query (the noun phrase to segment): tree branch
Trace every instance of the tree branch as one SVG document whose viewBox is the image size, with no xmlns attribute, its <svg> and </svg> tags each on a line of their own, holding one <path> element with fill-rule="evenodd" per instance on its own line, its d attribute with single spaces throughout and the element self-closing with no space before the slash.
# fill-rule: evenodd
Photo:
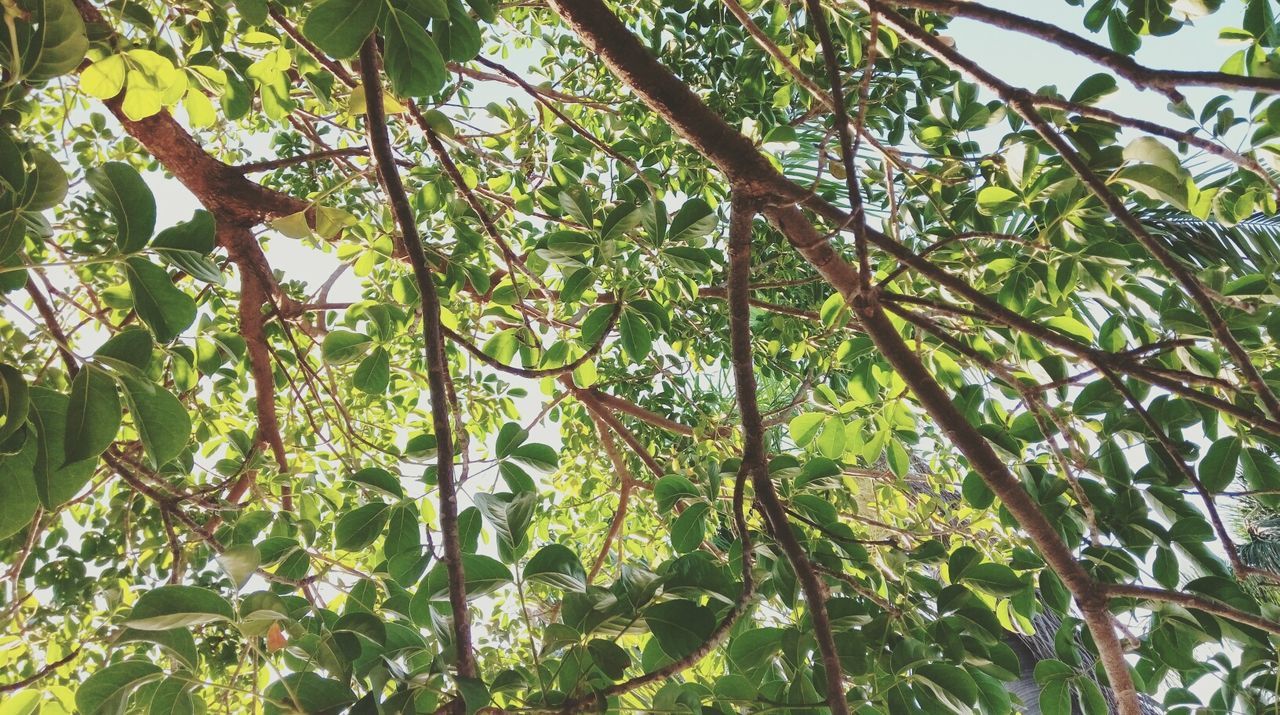
<svg viewBox="0 0 1280 715">
<path fill-rule="evenodd" d="M 756 499 L 773 536 L 783 551 L 803 590 L 824 666 L 827 692 L 826 702 L 835 715 L 846 715 L 849 711 L 843 684 L 842 670 L 826 606 L 826 593 L 803 547 L 796 538 L 767 468 L 764 427 L 758 403 L 750 325 L 750 279 L 753 223 L 757 210 L 757 201 L 734 193 L 729 231 L 729 275 L 727 280 L 731 358 L 739 410 L 742 420 L 743 454 L 738 481 L 749 475 L 755 490 Z"/>
<path fill-rule="evenodd" d="M 459 677 L 474 679 L 477 675 L 465 587 L 466 583 L 459 536 L 457 494 L 454 479 L 454 459 L 447 382 L 447 364 L 436 284 L 428 264 L 416 220 L 397 169 L 387 130 L 376 40 L 371 37 L 365 41 L 360 53 L 360 69 L 367 100 L 366 128 L 378 173 L 388 198 L 414 273 L 421 299 L 426 361 L 433 427 L 437 442 L 437 477 L 444 558 L 449 584 L 449 600 L 453 614 L 453 628 Z"/>
<path fill-rule="evenodd" d="M 1280 80 L 1264 77 L 1249 77 L 1222 72 L 1157 69 L 1145 66 L 1128 56 L 1063 29 L 1056 25 L 966 0 L 884 0 L 892 5 L 926 10 L 953 17 L 962 17 L 977 20 L 987 25 L 1031 36 L 1091 60 L 1113 71 L 1140 89 L 1157 89 L 1175 104 L 1185 100 L 1178 88 L 1189 86 L 1248 91 L 1272 94 L 1280 93 Z"/>
</svg>

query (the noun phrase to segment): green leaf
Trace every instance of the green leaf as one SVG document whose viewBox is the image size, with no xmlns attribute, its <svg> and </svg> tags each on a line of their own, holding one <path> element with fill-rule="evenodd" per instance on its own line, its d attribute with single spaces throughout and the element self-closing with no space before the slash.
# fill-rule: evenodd
<svg viewBox="0 0 1280 715">
<path fill-rule="evenodd" d="M 266 0 L 234 0 L 234 4 L 237 10 L 245 21 L 251 25 L 262 25 L 266 23 L 268 16 L 268 6 Z"/>
<path fill-rule="evenodd" d="M 562 230 L 550 233 L 546 236 L 547 250 L 554 256 L 570 258 L 580 256 L 589 252 L 595 248 L 595 242 L 589 235 L 576 231 Z"/>
<path fill-rule="evenodd" d="M 25 208 L 30 211 L 40 211 L 60 205 L 68 192 L 69 182 L 61 163 L 49 153 L 39 148 L 31 148 L 28 152 L 28 160 L 30 172 L 26 182 L 26 199 Z"/>
<path fill-rule="evenodd" d="M 369 467 L 359 470 L 350 476 L 349 480 L 384 493 L 390 496 L 399 498 L 404 496 L 403 489 L 398 479 L 388 471 L 377 467 Z"/>
<path fill-rule="evenodd" d="M 127 643 L 144 642 L 158 645 L 169 655 L 175 658 L 185 667 L 194 671 L 199 661 L 199 655 L 194 638 L 189 630 L 185 628 L 157 631 L 147 631 L 125 628 L 114 638 L 113 647 Z"/>
<path fill-rule="evenodd" d="M 0 186 L 15 194 L 21 194 L 27 182 L 25 161 L 23 149 L 17 144 L 7 131 L 0 131 Z"/>
<path fill-rule="evenodd" d="M 846 426 L 842 419 L 833 415 L 825 418 L 821 431 L 816 440 L 816 445 L 821 454 L 832 459 L 838 459 L 843 455 L 846 445 Z"/>
<path fill-rule="evenodd" d="M 373 31 L 383 3 L 379 0 L 325 0 L 310 10 L 302 27 L 303 34 L 329 56 L 338 59 L 345 59 L 355 56 L 366 39 Z"/>
<path fill-rule="evenodd" d="M 527 443 L 519 446 L 512 451 L 510 458 L 515 461 L 544 472 L 552 472 L 558 467 L 559 457 L 556 451 L 548 445 L 537 443 Z"/>
<path fill-rule="evenodd" d="M 123 53 L 106 57 L 93 63 L 81 72 L 79 80 L 79 86 L 82 91 L 95 98 L 104 100 L 114 98 L 123 90 L 126 80 L 128 68 Z"/>
<path fill-rule="evenodd" d="M 979 693 L 978 687 L 973 678 L 962 668 L 943 662 L 934 662 L 918 667 L 915 671 L 916 678 L 922 681 L 941 697 L 948 697 L 968 706 L 977 704 Z"/>
<path fill-rule="evenodd" d="M 703 542 L 705 535 L 707 518 L 710 507 L 706 503 L 700 502 L 692 505 L 676 518 L 671 527 L 671 540 L 673 548 L 676 552 L 682 554 L 696 550 Z"/>
<path fill-rule="evenodd" d="M 1198 466 L 1198 476 L 1203 486 L 1212 493 L 1224 491 L 1235 479 L 1242 449 L 1242 439 L 1233 436 L 1216 440 L 1209 448 Z"/>
<path fill-rule="evenodd" d="M 700 493 L 694 485 L 686 477 L 678 475 L 667 475 L 660 478 L 654 486 L 654 496 L 658 509 L 663 512 L 668 512 L 674 508 L 679 499 L 688 497 L 693 498 L 699 497 Z"/>
<path fill-rule="evenodd" d="M 1084 715 L 1108 715 L 1110 708 L 1097 682 L 1089 678 L 1080 678 L 1075 683 Z"/>
<path fill-rule="evenodd" d="M 621 239 L 640 224 L 644 213 L 635 204 L 620 204 L 611 210 L 604 220 L 600 232 L 601 238 L 604 242 Z"/>
<path fill-rule="evenodd" d="M 1043 686 L 1051 682 L 1072 679 L 1076 674 L 1076 670 L 1066 663 L 1055 659 L 1043 659 L 1035 663 L 1033 675 L 1036 683 Z"/>
<path fill-rule="evenodd" d="M 343 514 L 339 517 L 334 530 L 335 543 L 338 548 L 350 551 L 359 551 L 371 545 L 382 533 L 390 516 L 390 507 L 384 503 L 378 502 L 365 505 Z"/>
<path fill-rule="evenodd" d="M 799 415 L 792 419 L 788 425 L 790 437 L 798 446 L 803 447 L 807 446 L 816 439 L 828 415 L 820 412 L 807 412 Z"/>
<path fill-rule="evenodd" d="M 718 219 L 714 211 L 704 200 L 696 198 L 685 202 L 672 218 L 667 237 L 669 241 L 679 243 L 688 243 L 709 234 L 717 225 Z"/>
<path fill-rule="evenodd" d="M 191 437 L 192 425 L 190 417 L 182 403 L 170 392 L 162 387 L 127 374 L 119 374 L 119 379 L 123 387 L 130 414 L 152 465 L 157 468 L 166 464 L 178 456 L 186 447 Z"/>
<path fill-rule="evenodd" d="M 495 442 L 495 455 L 499 458 L 504 458 L 510 456 L 514 449 L 518 447 L 528 439 L 529 433 L 514 422 L 506 422 L 500 430 Z"/>
<path fill-rule="evenodd" d="M 325 678 L 313 672 L 290 673 L 266 688 L 264 696 L 269 700 L 288 709 L 283 712 L 302 713 L 309 715 L 335 715 L 357 700 L 356 695 L 346 683 L 336 680 Z"/>
<path fill-rule="evenodd" d="M 1105 72 L 1094 74 L 1084 80 L 1070 97 L 1070 102 L 1078 104 L 1090 104 L 1116 91 L 1118 87 L 1115 77 L 1110 73 Z"/>
<path fill-rule="evenodd" d="M 465 715 L 474 715 L 488 705 L 491 700 L 490 694 L 483 682 L 475 678 L 466 678 L 460 677 L 457 681 L 458 688 L 463 698 L 465 709 Z"/>
<path fill-rule="evenodd" d="M 980 213 L 990 216 L 1007 214 L 1017 209 L 1021 201 L 1017 193 L 1004 187 L 996 186 L 986 186 L 977 193 L 977 205 Z"/>
<path fill-rule="evenodd" d="M 403 97 L 426 97 L 440 90 L 448 79 L 444 60 L 434 42 L 422 26 L 404 11 L 392 8 L 386 16 L 384 35 L 384 67 L 394 92 Z"/>
<path fill-rule="evenodd" d="M 35 29 L 27 35 L 25 43 L 20 42 L 18 56 L 22 58 L 22 78 L 35 82 L 50 80 L 73 71 L 80 65 L 89 47 L 89 42 L 84 22 L 78 10 L 70 0 L 32 0 L 19 7 L 30 11 L 30 21 L 35 22 Z"/>
<path fill-rule="evenodd" d="M 990 563 L 979 563 L 964 570 L 961 581 L 981 591 L 996 596 L 1011 596 L 1024 590 L 1027 586 L 1009 567 L 1002 564 Z"/>
<path fill-rule="evenodd" d="M 1112 47 L 1115 51 L 1125 55 L 1130 55 L 1136 52 L 1141 46 L 1141 41 L 1137 34 L 1130 28 L 1123 13 L 1118 10 L 1112 10 L 1107 19 L 1108 36 Z M 1054 715 L 1047 711 L 1045 715 Z"/>
<path fill-rule="evenodd" d="M 449 23 L 432 23 L 436 42 L 447 59 L 459 62 L 471 61 L 479 53 L 482 43 L 480 29 L 477 24 L 458 0 L 449 0 Z"/>
<path fill-rule="evenodd" d="M 148 715 L 194 715 L 195 711 L 194 701 L 188 689 L 190 685 L 186 680 L 175 677 L 169 677 L 160 681 L 153 691 L 147 711 Z"/>
<path fill-rule="evenodd" d="M 1272 458 L 1261 450 L 1250 448 L 1242 451 L 1240 457 L 1242 475 L 1245 482 L 1250 490 L 1278 492 L 1274 494 L 1258 494 L 1257 499 L 1263 504 L 1272 508 L 1280 506 L 1280 468 Z"/>
<path fill-rule="evenodd" d="M 497 9 L 491 0 L 467 0 L 468 4 L 476 14 L 479 17 L 486 23 L 492 24 L 497 21 Z"/>
<path fill-rule="evenodd" d="M 846 300 L 842 294 L 837 292 L 830 295 L 824 302 L 820 309 L 819 314 L 823 326 L 828 329 L 838 329 L 847 324 L 852 317 L 852 313 L 848 310 Z"/>
<path fill-rule="evenodd" d="M 138 257 L 132 257 L 125 260 L 126 273 L 136 312 L 152 331 L 159 343 L 169 343 L 194 322 L 197 310 L 195 301 L 184 292 L 176 287 L 164 269 Z"/>
<path fill-rule="evenodd" d="M 361 361 L 353 375 L 353 385 L 358 389 L 369 394 L 380 395 L 386 392 L 390 379 L 390 355 L 386 349 L 380 346 Z"/>
<path fill-rule="evenodd" d="M 17 210 L 0 212 L 0 261 L 5 261 L 23 247 L 27 234 L 26 220 L 22 212 Z"/>
<path fill-rule="evenodd" d="M 560 544 L 551 544 L 542 548 L 530 558 L 523 571 L 523 577 L 527 580 L 546 584 L 563 590 L 585 592 L 587 587 L 587 582 L 585 570 L 578 556 L 568 548 Z"/>
<path fill-rule="evenodd" d="M 1128 161 L 1157 166 L 1175 177 L 1182 178 L 1186 173 L 1177 154 L 1163 143 L 1153 137 L 1143 136 L 1135 139 L 1126 146 L 1123 152 L 1123 158 Z"/>
<path fill-rule="evenodd" d="M 2 445 L 26 423 L 30 404 L 30 391 L 22 374 L 16 368 L 0 362 L 0 445 Z"/>
<path fill-rule="evenodd" d="M 463 561 L 466 582 L 465 587 L 466 594 L 471 598 L 482 596 L 492 592 L 513 581 L 510 570 L 500 562 L 490 557 L 476 554 L 464 554 Z M 419 587 L 419 594 L 430 600 L 437 600 L 448 595 L 448 578 L 443 562 L 437 562 L 428 573 Z"/>
<path fill-rule="evenodd" d="M 631 362 L 641 362 L 651 352 L 653 340 L 648 322 L 637 312 L 630 309 L 624 309 L 618 322 L 621 344 Z"/>
<path fill-rule="evenodd" d="M 0 454 L 0 493 L 3 497 L 0 501 L 0 540 L 11 536 L 30 524 L 41 504 L 36 485 L 34 470 L 38 448 L 35 436 L 19 434 L 9 440 L 22 439 L 22 450 L 14 454 Z"/>
<path fill-rule="evenodd" d="M 201 587 L 180 585 L 169 585 L 154 589 L 143 594 L 134 605 L 133 609 L 125 625 L 138 630 L 159 631 L 223 621 L 232 621 L 235 617 L 231 604 L 217 593 Z"/>
<path fill-rule="evenodd" d="M 222 285 L 223 277 L 219 267 L 208 256 L 216 246 L 216 228 L 213 216 L 208 211 L 197 210 L 190 221 L 177 224 L 158 233 L 152 243 L 152 247 L 165 262 L 201 281 Z"/>
<path fill-rule="evenodd" d="M 91 363 L 85 363 L 72 382 L 66 422 L 64 444 L 65 452 L 63 464 L 96 457 L 107 449 L 114 440 L 122 420 L 122 408 L 115 382 L 104 370 Z"/>
<path fill-rule="evenodd" d="M 65 457 L 67 450 L 65 442 L 69 403 L 69 397 L 42 387 L 32 387 L 29 419 L 37 434 L 31 436 L 37 447 L 34 469 L 35 484 L 41 503 L 47 508 L 53 508 L 70 500 L 78 494 L 92 476 L 95 462 L 90 460 L 67 463 Z"/>
<path fill-rule="evenodd" d="M 631 664 L 631 659 L 625 650 L 612 641 L 601 639 L 592 639 L 588 644 L 588 652 L 594 663 L 606 676 L 615 681 L 619 680 L 624 676 L 627 669 Z"/>
<path fill-rule="evenodd" d="M 321 347 L 321 354 L 324 361 L 329 364 L 337 365 L 351 362 L 360 357 L 373 345 L 372 340 L 369 336 L 344 330 L 335 330 L 328 333 L 323 340 Z"/>
<path fill-rule="evenodd" d="M 75 700 L 78 711 L 84 715 L 106 715 L 123 711 L 125 702 L 131 693 L 143 684 L 160 678 L 164 674 L 159 666 L 145 660 L 126 660 L 105 666 L 92 674 L 82 682 L 76 692 Z"/>
<path fill-rule="evenodd" d="M 705 249 L 689 246 L 671 246 L 662 249 L 661 254 L 676 270 L 697 274 L 705 272 L 711 268 L 711 256 Z"/>
<path fill-rule="evenodd" d="M 1063 680 L 1054 680 L 1042 688 L 1039 697 L 1039 704 L 1041 715 L 1071 715 L 1072 711 L 1069 681 Z"/>
<path fill-rule="evenodd" d="M 1171 205 L 1185 211 L 1188 206 L 1188 192 L 1186 183 L 1183 179 L 1161 167 L 1150 164 L 1135 164 L 1122 167 L 1113 176 L 1113 180 L 1131 187 L 1153 200 Z"/>
<path fill-rule="evenodd" d="M 678 659 L 692 652 L 703 644 L 715 629 L 716 621 L 714 612 L 709 608 L 684 599 L 677 599 L 654 604 L 645 610 L 644 619 L 663 652 L 672 659 Z"/>
<path fill-rule="evenodd" d="M 154 342 L 149 331 L 144 328 L 135 326 L 118 332 L 101 345 L 94 353 L 96 357 L 119 361 L 144 372 L 150 364 L 154 347 Z"/>
<path fill-rule="evenodd" d="M 85 180 L 111 214 L 115 222 L 117 230 L 116 244 L 120 251 L 127 254 L 139 252 L 147 246 L 155 227 L 157 210 L 155 200 L 150 189 L 132 166 L 119 162 L 109 162 L 101 166 L 88 170 L 85 175 Z"/>
<path fill-rule="evenodd" d="M 261 554 L 258 548 L 251 544 L 238 544 L 227 547 L 221 554 L 216 555 L 216 561 L 223 570 L 231 579 L 237 589 L 242 588 L 253 575 L 261 564 Z"/>
<path fill-rule="evenodd" d="M 729 658 L 734 665 L 749 677 L 756 677 L 769 667 L 774 655 L 781 651 L 786 633 L 785 629 L 774 627 L 763 627 L 743 632 L 732 638 L 729 645 Z"/>
<path fill-rule="evenodd" d="M 480 493 L 474 495 L 473 500 L 478 508 L 499 536 L 500 555 L 504 561 L 513 562 L 522 554 L 527 543 L 527 533 L 538 499 L 536 492 L 520 492 L 515 494 L 507 493 L 490 494 Z"/>
</svg>

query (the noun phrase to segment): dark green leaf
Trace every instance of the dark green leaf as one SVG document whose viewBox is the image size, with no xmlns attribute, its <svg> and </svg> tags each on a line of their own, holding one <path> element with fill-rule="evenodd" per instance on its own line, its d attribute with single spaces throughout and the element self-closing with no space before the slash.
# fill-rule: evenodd
<svg viewBox="0 0 1280 715">
<path fill-rule="evenodd" d="M 0 362 L 0 444 L 4 443 L 26 423 L 30 404 L 30 391 L 22 374 L 16 368 Z"/>
<path fill-rule="evenodd" d="M 337 59 L 346 59 L 356 55 L 364 41 L 372 32 L 377 21 L 382 3 L 378 0 L 324 0 L 309 11 L 302 27 L 303 34 L 327 54 Z"/>
<path fill-rule="evenodd" d="M 63 464 L 96 457 L 111 445 L 119 429 L 122 418 L 122 409 L 115 382 L 103 369 L 91 363 L 85 363 L 72 382 L 66 422 L 64 444 L 65 452 Z"/>
<path fill-rule="evenodd" d="M 153 691 L 147 711 L 148 715 L 195 715 L 195 705 L 189 689 L 190 685 L 186 680 L 175 677 L 167 677 L 159 682 Z"/>
<path fill-rule="evenodd" d="M 371 545 L 382 533 L 390 516 L 390 506 L 380 502 L 365 505 L 343 514 L 338 519 L 334 530 L 335 543 L 338 548 L 350 551 L 359 551 Z"/>
<path fill-rule="evenodd" d="M 154 197 L 150 189 L 132 166 L 119 162 L 110 162 L 85 172 L 85 180 L 107 208 L 115 221 L 117 230 L 116 245 L 123 254 L 135 253 L 145 248 L 154 231 L 157 211 Z"/>
<path fill-rule="evenodd" d="M 152 465 L 158 467 L 166 464 L 182 453 L 191 437 L 192 425 L 190 417 L 182 403 L 170 392 L 162 387 L 122 373 L 119 377 L 133 421 Z"/>
<path fill-rule="evenodd" d="M 353 385 L 358 389 L 369 394 L 380 395 L 386 392 L 390 379 L 390 355 L 385 348 L 379 346 L 361 361 L 353 375 Z"/>
<path fill-rule="evenodd" d="M 404 11 L 393 8 L 386 14 L 384 44 L 384 65 L 393 91 L 402 97 L 426 97 L 438 91 L 444 86 L 447 76 L 444 60 L 434 42 L 422 26 Z"/>
<path fill-rule="evenodd" d="M 993 563 L 980 563 L 965 569 L 961 580 L 965 583 L 986 593 L 996 596 L 1011 596 L 1025 589 L 1027 585 L 1006 565 Z"/>
<path fill-rule="evenodd" d="M 282 711 L 271 707 L 268 712 L 295 712 L 310 715 L 335 715 L 356 700 L 356 696 L 349 686 L 340 681 L 326 678 L 312 672 L 291 673 L 269 685 L 263 694 L 267 699 L 286 709 Z"/>
<path fill-rule="evenodd" d="M 673 659 L 682 657 L 692 652 L 703 644 L 715 629 L 716 621 L 714 613 L 708 608 L 683 598 L 654 604 L 645 610 L 644 619 L 664 653 Z"/>
<path fill-rule="evenodd" d="M 174 285 L 168 274 L 164 269 L 141 258 L 131 257 L 126 260 L 126 273 L 135 308 L 140 318 L 147 324 L 159 342 L 168 343 L 194 322 L 196 315 L 196 305 L 193 299 Z"/>
<path fill-rule="evenodd" d="M 673 548 L 677 553 L 687 553 L 696 549 L 701 545 L 705 535 L 707 517 L 710 507 L 705 503 L 698 502 L 692 505 L 676 518 L 671 527 L 671 540 Z"/>
<path fill-rule="evenodd" d="M 152 243 L 152 247 L 163 260 L 199 280 L 220 285 L 223 279 L 220 269 L 208 256 L 216 247 L 216 229 L 213 215 L 203 210 L 197 210 L 190 221 L 177 224 L 158 233 Z"/>
<path fill-rule="evenodd" d="M 636 311 L 628 309 L 624 309 L 618 323 L 620 338 L 623 348 L 632 362 L 641 362 L 650 352 L 653 340 L 649 325 L 645 319 Z"/>
<path fill-rule="evenodd" d="M 95 672 L 82 682 L 76 692 L 75 700 L 78 711 L 84 715 L 107 715 L 124 710 L 125 701 L 131 693 L 143 684 L 160 678 L 164 673 L 158 665 L 142 660 L 128 660 L 108 665 Z"/>
<path fill-rule="evenodd" d="M 33 387 L 30 392 L 31 397 L 29 419 L 37 434 L 31 436 L 37 447 L 34 467 L 35 485 L 42 504 L 47 508 L 53 508 L 74 498 L 91 478 L 95 464 L 93 460 L 85 460 L 71 463 L 66 462 L 65 432 L 69 403 L 69 397 L 42 387 Z"/>
<path fill-rule="evenodd" d="M 530 558 L 523 571 L 523 576 L 526 580 L 547 584 L 559 589 L 582 592 L 586 590 L 587 582 L 585 570 L 578 556 L 565 546 L 558 544 L 551 544 L 542 548 Z"/>
<path fill-rule="evenodd" d="M 1224 491 L 1235 479 L 1242 449 L 1242 443 L 1239 437 L 1227 437 L 1215 441 L 1209 448 L 1198 466 L 1198 475 L 1201 482 L 1206 489 L 1213 493 Z"/>
<path fill-rule="evenodd" d="M 331 364 L 344 364 L 356 360 L 366 352 L 372 344 L 372 339 L 366 335 L 344 330 L 335 330 L 328 333 L 322 342 L 321 353 L 325 362 Z"/>
<path fill-rule="evenodd" d="M 232 621 L 235 617 L 231 604 L 215 592 L 197 586 L 169 585 L 153 589 L 143 594 L 135 604 L 125 625 L 138 630 L 160 631 L 220 621 Z"/>
</svg>

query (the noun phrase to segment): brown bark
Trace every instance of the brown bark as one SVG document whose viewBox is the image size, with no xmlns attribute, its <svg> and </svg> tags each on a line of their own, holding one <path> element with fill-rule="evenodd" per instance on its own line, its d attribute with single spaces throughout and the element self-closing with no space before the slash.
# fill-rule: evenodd
<svg viewBox="0 0 1280 715">
<path fill-rule="evenodd" d="M 449 406 L 447 363 L 441 320 L 441 311 L 435 280 L 428 265 L 417 223 L 396 166 L 387 130 L 378 54 L 375 40 L 371 37 L 365 42 L 360 54 L 361 74 L 366 91 L 367 110 L 366 126 L 378 173 L 385 190 L 411 264 L 420 295 L 428 382 L 433 428 L 437 442 L 437 479 L 444 558 L 449 584 L 449 597 L 453 618 L 458 677 L 473 678 L 477 676 L 465 587 L 466 583 L 458 527 L 458 508 L 454 469 L 454 446 Z"/>
<path fill-rule="evenodd" d="M 763 419 L 758 405 L 750 322 L 750 272 L 753 224 L 757 209 L 754 200 L 734 197 L 729 230 L 729 276 L 727 284 L 732 368 L 741 420 L 744 445 L 740 477 L 749 476 L 754 488 L 757 502 L 773 536 L 781 548 L 794 572 L 804 594 L 825 672 L 827 704 L 836 715 L 848 714 L 849 710 L 844 690 L 842 670 L 826 606 L 826 588 L 817 576 L 805 550 L 796 537 L 768 470 Z"/>
</svg>

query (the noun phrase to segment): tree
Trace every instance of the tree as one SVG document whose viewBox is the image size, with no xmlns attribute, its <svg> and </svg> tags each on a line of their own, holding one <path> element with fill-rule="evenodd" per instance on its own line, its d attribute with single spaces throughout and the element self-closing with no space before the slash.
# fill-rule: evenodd
<svg viewBox="0 0 1280 715">
<path fill-rule="evenodd" d="M 1280 484 L 1280 384 L 1275 240 L 1280 27 L 1267 0 L 1164 3 L 1098 0 L 1065 27 L 974 2 L 927 0 L 493 3 L 489 0 L 242 0 L 193 3 L 8 0 L 0 122 L 0 549 L 5 554 L 4 712 L 575 712 L 1015 712 L 1270 711 L 1276 701 L 1277 570 L 1264 545 Z M 1090 59 L 1102 71 L 1038 88 L 1016 86 L 946 35 L 951 22 L 978 22 L 994 43 L 1013 32 Z M 1170 70 L 1140 64 L 1134 53 L 1217 12 L 1233 16 L 1222 36 L 1241 45 L 1218 69 Z M 1170 114 L 1167 122 L 1121 114 L 1106 104 L 1122 84 Z"/>
</svg>

